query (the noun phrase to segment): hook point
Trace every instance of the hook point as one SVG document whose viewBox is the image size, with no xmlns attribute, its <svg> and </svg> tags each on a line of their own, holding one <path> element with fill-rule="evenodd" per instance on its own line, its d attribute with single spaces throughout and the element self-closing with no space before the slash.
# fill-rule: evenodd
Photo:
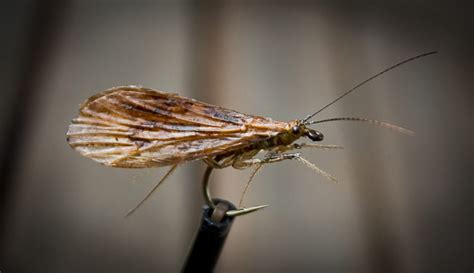
<svg viewBox="0 0 474 273">
<path fill-rule="evenodd" d="M 235 210 L 230 210 L 226 212 L 226 216 L 232 217 L 239 216 L 251 213 L 269 206 L 270 205 L 259 205 L 261 206 L 257 206 L 246 208 L 242 208 Z"/>
</svg>

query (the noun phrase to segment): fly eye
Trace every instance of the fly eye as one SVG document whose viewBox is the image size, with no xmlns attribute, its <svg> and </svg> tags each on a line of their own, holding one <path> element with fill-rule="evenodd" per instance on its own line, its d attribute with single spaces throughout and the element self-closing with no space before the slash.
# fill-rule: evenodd
<svg viewBox="0 0 474 273">
<path fill-rule="evenodd" d="M 323 134 L 319 132 L 314 130 L 309 130 L 307 134 L 308 138 L 312 140 L 313 141 L 322 141 L 324 138 Z"/>
<path fill-rule="evenodd" d="M 292 129 L 292 133 L 296 135 L 299 135 L 301 130 L 299 126 L 293 126 Z"/>
</svg>

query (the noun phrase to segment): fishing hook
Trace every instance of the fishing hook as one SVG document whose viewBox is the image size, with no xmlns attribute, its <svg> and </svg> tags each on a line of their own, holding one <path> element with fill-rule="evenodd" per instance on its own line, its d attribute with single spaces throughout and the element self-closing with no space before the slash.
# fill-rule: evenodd
<svg viewBox="0 0 474 273">
<path fill-rule="evenodd" d="M 216 204 L 214 203 L 210 193 L 209 186 L 209 181 L 210 175 L 212 171 L 214 168 L 210 166 L 207 166 L 207 167 L 204 174 L 202 182 L 202 189 L 205 202 L 208 206 L 214 210 L 216 209 Z M 259 205 L 261 206 L 257 206 L 246 208 L 241 208 L 234 210 L 230 210 L 226 211 L 225 215 L 229 217 L 233 217 L 248 214 L 255 211 L 262 209 L 268 206 L 269 205 Z"/>
</svg>

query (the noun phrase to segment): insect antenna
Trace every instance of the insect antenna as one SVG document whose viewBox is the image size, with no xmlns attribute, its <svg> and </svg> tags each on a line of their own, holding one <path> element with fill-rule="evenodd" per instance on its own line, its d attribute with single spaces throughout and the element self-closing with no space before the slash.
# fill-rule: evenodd
<svg viewBox="0 0 474 273">
<path fill-rule="evenodd" d="M 357 121 L 366 122 L 373 125 L 385 128 L 392 130 L 409 135 L 414 135 L 414 132 L 412 131 L 399 126 L 384 122 L 381 121 L 362 118 L 354 117 L 341 117 L 339 118 L 333 118 L 315 121 L 311 121 L 305 124 L 307 124 L 308 125 L 327 122 L 334 121 Z"/>
<path fill-rule="evenodd" d="M 400 62 L 385 69 L 381 71 L 367 79 L 359 83 L 326 105 L 314 113 L 309 115 L 301 121 L 305 124 L 309 124 L 308 121 L 310 119 L 319 113 L 335 103 L 341 99 L 357 89 L 363 85 L 374 79 L 391 70 L 404 64 L 423 57 L 437 53 L 437 51 L 433 51 L 425 53 L 410 58 Z"/>
</svg>

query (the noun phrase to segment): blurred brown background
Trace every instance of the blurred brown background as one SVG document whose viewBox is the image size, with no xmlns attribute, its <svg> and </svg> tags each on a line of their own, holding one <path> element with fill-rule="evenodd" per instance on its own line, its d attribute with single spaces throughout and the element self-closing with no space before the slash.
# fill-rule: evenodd
<svg viewBox="0 0 474 273">
<path fill-rule="evenodd" d="M 1 181 L 0 202 L 0 271 L 5 273 L 22 272 L 179 272 L 199 221 L 202 200 L 199 188 L 204 163 L 193 162 L 180 168 L 150 201 L 131 218 L 125 219 L 124 214 L 140 200 L 164 173 L 166 169 L 130 170 L 107 168 L 80 156 L 66 145 L 65 134 L 69 121 L 76 115 L 81 102 L 98 91 L 117 85 L 138 84 L 187 96 L 240 111 L 286 121 L 302 117 L 318 109 L 356 83 L 400 60 L 435 49 L 440 53 L 403 66 L 377 79 L 322 113 L 317 117 L 359 116 L 392 122 L 416 131 L 414 138 L 360 123 L 336 122 L 314 126 L 325 134 L 325 143 L 344 145 L 343 151 L 307 150 L 306 157 L 339 179 L 340 185 L 333 184 L 296 162 L 285 162 L 267 167 L 257 176 L 246 201 L 247 205 L 271 204 L 265 210 L 236 220 L 217 267 L 217 272 L 472 272 L 474 268 L 473 140 L 474 30 L 471 1 L 305 1 L 256 1 L 252 2 L 196 1 L 23 1 L 1 5 L 0 81 L 1 85 L 0 130 Z M 214 172 L 212 184 L 214 195 L 237 202 L 249 172 L 227 169 Z"/>
</svg>

